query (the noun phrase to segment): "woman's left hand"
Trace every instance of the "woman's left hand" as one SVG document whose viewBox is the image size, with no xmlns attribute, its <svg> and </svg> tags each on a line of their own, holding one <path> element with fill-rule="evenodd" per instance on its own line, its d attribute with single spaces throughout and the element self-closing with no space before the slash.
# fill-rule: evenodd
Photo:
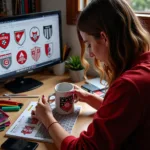
<svg viewBox="0 0 150 150">
<path fill-rule="evenodd" d="M 45 126 L 45 127 L 49 127 L 48 126 L 52 121 L 54 117 L 53 116 L 52 111 L 50 105 L 47 100 L 46 97 L 43 96 L 42 99 L 40 99 L 37 105 L 35 110 L 33 110 L 31 114 L 33 118 L 35 118 L 42 122 Z"/>
</svg>

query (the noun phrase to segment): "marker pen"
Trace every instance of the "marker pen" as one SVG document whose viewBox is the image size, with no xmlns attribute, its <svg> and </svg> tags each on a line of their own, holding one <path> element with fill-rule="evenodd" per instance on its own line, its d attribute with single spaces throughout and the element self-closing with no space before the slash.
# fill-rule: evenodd
<svg viewBox="0 0 150 150">
<path fill-rule="evenodd" d="M 0 104 L 10 104 L 17 105 L 21 103 L 19 103 L 14 101 L 6 100 L 0 100 Z"/>
<path fill-rule="evenodd" d="M 20 107 L 18 106 L 12 106 L 8 107 L 2 107 L 1 109 L 6 112 L 19 111 L 20 109 Z"/>
<path fill-rule="evenodd" d="M 5 106 L 19 106 L 16 104 L 17 105 L 12 104 L 8 104 L 0 103 L 0 107 Z"/>
</svg>

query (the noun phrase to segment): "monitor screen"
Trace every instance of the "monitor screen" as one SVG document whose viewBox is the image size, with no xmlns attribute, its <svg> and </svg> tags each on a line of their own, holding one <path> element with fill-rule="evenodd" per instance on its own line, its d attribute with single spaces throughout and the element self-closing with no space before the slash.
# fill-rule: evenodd
<svg viewBox="0 0 150 150">
<path fill-rule="evenodd" d="M 13 77 L 23 76 L 36 70 L 42 68 L 46 66 L 50 66 L 62 62 L 62 40 L 61 35 L 62 37 L 61 28 L 61 11 L 53 11 L 51 12 L 45 12 L 26 15 L 11 17 L 4 18 L 0 20 L 0 76 L 0 80 L 5 79 L 9 79 Z"/>
</svg>

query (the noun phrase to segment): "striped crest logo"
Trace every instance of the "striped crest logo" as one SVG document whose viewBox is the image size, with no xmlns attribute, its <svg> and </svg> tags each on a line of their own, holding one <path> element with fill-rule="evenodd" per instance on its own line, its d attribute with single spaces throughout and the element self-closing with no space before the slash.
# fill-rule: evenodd
<svg viewBox="0 0 150 150">
<path fill-rule="evenodd" d="M 43 33 L 45 38 L 49 40 L 51 38 L 52 34 L 52 25 L 47 25 L 49 26 L 43 26 Z"/>
</svg>

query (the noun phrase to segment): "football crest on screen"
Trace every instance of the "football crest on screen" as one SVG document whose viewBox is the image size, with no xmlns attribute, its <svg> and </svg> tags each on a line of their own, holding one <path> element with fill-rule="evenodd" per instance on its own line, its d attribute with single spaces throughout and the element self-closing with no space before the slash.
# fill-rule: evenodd
<svg viewBox="0 0 150 150">
<path fill-rule="evenodd" d="M 0 55 L 0 59 L 1 65 L 3 68 L 7 69 L 11 66 L 12 62 L 12 54 L 11 53 L 7 53 L 9 54 Z"/>
<path fill-rule="evenodd" d="M 62 110 L 67 112 L 71 110 L 73 102 L 73 95 L 71 95 L 67 97 L 60 97 L 60 107 Z"/>
<path fill-rule="evenodd" d="M 33 42 L 37 42 L 40 36 L 40 30 L 36 27 L 32 27 L 30 31 L 30 37 Z"/>
<path fill-rule="evenodd" d="M 22 65 L 23 64 L 27 61 L 27 54 L 24 50 L 20 50 L 22 51 L 19 51 L 16 57 L 18 63 Z"/>
<path fill-rule="evenodd" d="M 3 47 L 1 48 L 6 49 L 9 44 L 10 40 L 10 33 L 1 33 L 0 36 L 0 47 Z"/>
<path fill-rule="evenodd" d="M 53 50 L 53 44 L 51 43 L 47 43 L 49 44 L 45 44 L 45 53 L 47 57 L 51 57 Z"/>
<path fill-rule="evenodd" d="M 49 26 L 43 26 L 43 33 L 45 38 L 49 40 L 51 38 L 52 34 L 52 25 L 47 25 Z"/>
<path fill-rule="evenodd" d="M 18 45 L 22 46 L 24 44 L 26 37 L 26 35 L 25 30 L 21 30 L 19 31 L 14 31 L 15 40 Z"/>
<path fill-rule="evenodd" d="M 33 47 L 35 48 L 31 49 L 31 55 L 34 60 L 34 61 L 38 61 L 41 55 L 41 48 L 39 47 Z"/>
</svg>

